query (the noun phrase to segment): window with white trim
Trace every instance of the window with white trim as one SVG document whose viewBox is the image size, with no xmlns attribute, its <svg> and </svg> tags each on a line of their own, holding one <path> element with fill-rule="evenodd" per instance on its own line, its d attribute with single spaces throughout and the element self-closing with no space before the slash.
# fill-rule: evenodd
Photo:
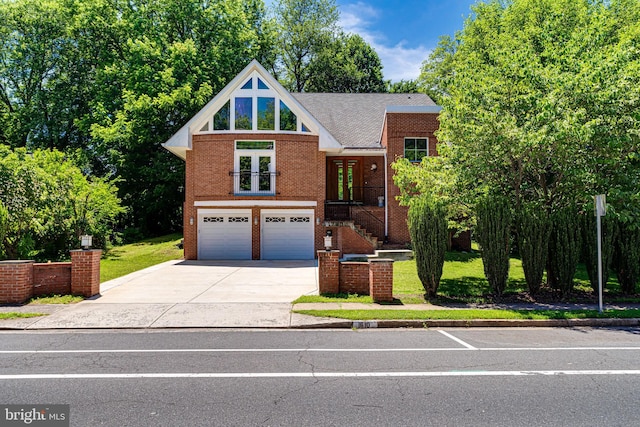
<svg viewBox="0 0 640 427">
<path fill-rule="evenodd" d="M 275 195 L 275 179 L 276 175 L 275 166 L 275 141 L 235 141 L 234 190 L 235 195 Z"/>
<path fill-rule="evenodd" d="M 199 127 L 200 132 L 219 131 L 277 131 L 300 132 L 310 132 L 308 128 L 280 97 L 277 91 L 268 86 L 257 73 L 252 73 L 233 93 L 228 101 L 218 109 L 208 121 Z"/>
<path fill-rule="evenodd" d="M 404 157 L 412 162 L 421 162 L 424 157 L 428 156 L 428 138 L 405 138 L 404 143 Z"/>
</svg>

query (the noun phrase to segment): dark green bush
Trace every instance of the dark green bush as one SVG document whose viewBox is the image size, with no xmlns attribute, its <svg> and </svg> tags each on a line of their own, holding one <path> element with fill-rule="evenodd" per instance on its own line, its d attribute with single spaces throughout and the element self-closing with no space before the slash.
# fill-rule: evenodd
<svg viewBox="0 0 640 427">
<path fill-rule="evenodd" d="M 523 204 L 520 209 L 517 215 L 517 224 L 518 246 L 521 257 L 523 269 L 529 292 L 533 295 L 538 292 L 541 286 L 548 253 L 549 240 L 551 233 L 551 225 L 548 212 L 544 207 L 533 205 L 527 205 Z"/>
<path fill-rule="evenodd" d="M 598 262 L 597 239 L 597 220 L 593 212 L 589 211 L 580 216 L 582 239 L 582 259 L 585 265 L 592 289 L 597 292 L 599 286 L 598 279 Z M 614 244 L 617 234 L 615 218 L 611 215 L 601 216 L 602 238 L 602 280 L 604 288 L 610 276 L 610 268 L 614 252 Z"/>
<path fill-rule="evenodd" d="M 615 256 L 613 266 L 615 270 L 623 293 L 628 295 L 635 293 L 637 284 L 640 279 L 640 226 L 628 223 L 618 222 L 618 237 L 615 242 Z"/>
<path fill-rule="evenodd" d="M 508 201 L 503 197 L 497 196 L 486 196 L 479 201 L 476 207 L 477 220 L 476 237 L 481 249 L 485 275 L 494 293 L 500 296 L 505 291 L 509 270 L 511 213 Z"/>
<path fill-rule="evenodd" d="M 412 200 L 408 216 L 409 227 L 418 275 L 428 298 L 436 296 L 442 273 L 448 241 L 448 235 L 446 209 L 441 203 L 427 196 L 422 196 Z"/>
<path fill-rule="evenodd" d="M 573 290 L 575 272 L 580 258 L 581 248 L 580 224 L 579 215 L 575 207 L 566 207 L 557 210 L 551 214 L 551 236 L 549 242 L 549 251 L 547 263 L 547 275 L 549 286 L 560 291 L 565 295 Z"/>
</svg>

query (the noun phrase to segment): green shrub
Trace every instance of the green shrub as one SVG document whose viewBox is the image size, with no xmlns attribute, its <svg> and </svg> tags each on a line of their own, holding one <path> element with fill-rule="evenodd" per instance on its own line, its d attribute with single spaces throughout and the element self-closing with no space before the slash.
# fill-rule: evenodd
<svg viewBox="0 0 640 427">
<path fill-rule="evenodd" d="M 573 281 L 577 266 L 580 257 L 581 247 L 579 216 L 576 207 L 567 207 L 559 209 L 551 214 L 551 236 L 549 242 L 549 251 L 547 263 L 547 276 L 549 284 L 552 288 L 559 290 L 564 295 L 572 291 L 574 283 Z"/>
<path fill-rule="evenodd" d="M 528 290 L 532 295 L 538 292 L 541 286 L 548 253 L 549 240 L 551 233 L 551 225 L 548 213 L 544 207 L 533 205 L 527 205 L 523 204 L 520 209 L 517 215 L 517 224 L 518 246 L 521 257 L 524 274 L 527 284 Z"/>
<path fill-rule="evenodd" d="M 582 235 L 582 259 L 585 265 L 591 286 L 594 291 L 597 291 L 599 286 L 598 275 L 597 227 L 597 220 L 593 212 L 586 212 L 580 216 L 581 229 Z M 605 287 L 610 275 L 610 268 L 614 252 L 614 243 L 617 235 L 616 228 L 616 221 L 612 215 L 601 217 L 602 249 L 602 278 L 603 288 Z"/>
<path fill-rule="evenodd" d="M 511 212 L 508 201 L 503 197 L 495 195 L 483 197 L 476 206 L 477 222 L 476 235 L 481 251 L 485 275 L 495 294 L 501 296 L 506 287 L 509 269 Z"/>
<path fill-rule="evenodd" d="M 448 234 L 446 212 L 445 206 L 428 196 L 421 196 L 412 200 L 408 216 L 409 227 L 418 274 L 428 298 L 436 296 L 442 273 L 445 255 L 448 243 Z"/>
<path fill-rule="evenodd" d="M 635 293 L 637 284 L 640 279 L 640 226 L 628 223 L 618 222 L 618 237 L 615 242 L 615 259 L 613 266 L 615 270 L 623 293 L 628 295 Z"/>
</svg>

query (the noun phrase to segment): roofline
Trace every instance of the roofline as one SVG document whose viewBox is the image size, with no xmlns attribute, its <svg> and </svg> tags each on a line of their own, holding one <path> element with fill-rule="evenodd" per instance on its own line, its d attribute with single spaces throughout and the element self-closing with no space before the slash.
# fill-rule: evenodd
<svg viewBox="0 0 640 427">
<path fill-rule="evenodd" d="M 386 113 L 429 113 L 436 114 L 441 112 L 442 108 L 443 107 L 435 105 L 431 106 L 390 106 L 392 105 L 386 107 Z"/>
</svg>

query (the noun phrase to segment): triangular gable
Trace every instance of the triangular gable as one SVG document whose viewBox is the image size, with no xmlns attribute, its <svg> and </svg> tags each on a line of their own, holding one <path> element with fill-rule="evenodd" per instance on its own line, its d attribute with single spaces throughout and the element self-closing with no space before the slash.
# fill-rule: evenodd
<svg viewBox="0 0 640 427">
<path fill-rule="evenodd" d="M 190 120 L 162 146 L 182 159 L 186 159 L 186 152 L 192 148 L 192 134 L 212 129 L 213 117 L 231 98 L 237 91 L 248 90 L 267 91 L 283 102 L 298 117 L 299 123 L 297 131 L 310 133 L 319 136 L 319 150 L 341 149 L 340 143 L 269 73 L 254 59 L 244 70 L 240 73 Z M 236 133 L 264 133 L 264 130 L 231 130 L 219 132 Z M 270 131 L 277 134 L 281 131 Z"/>
</svg>

